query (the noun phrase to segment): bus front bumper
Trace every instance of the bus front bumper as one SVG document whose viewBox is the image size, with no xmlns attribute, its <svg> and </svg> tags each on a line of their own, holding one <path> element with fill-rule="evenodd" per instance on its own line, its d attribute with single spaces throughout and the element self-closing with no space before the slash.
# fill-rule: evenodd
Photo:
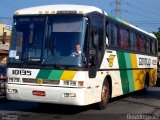
<svg viewBox="0 0 160 120">
<path fill-rule="evenodd" d="M 7 99 L 11 100 L 26 101 L 34 102 L 51 103 L 58 104 L 75 105 L 81 106 L 85 105 L 85 88 L 74 88 L 60 87 L 56 87 L 38 86 L 25 85 L 11 84 L 7 84 Z"/>
</svg>

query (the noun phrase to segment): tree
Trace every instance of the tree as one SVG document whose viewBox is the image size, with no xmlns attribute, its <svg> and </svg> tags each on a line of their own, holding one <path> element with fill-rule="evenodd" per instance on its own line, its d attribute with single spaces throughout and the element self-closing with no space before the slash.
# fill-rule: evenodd
<svg viewBox="0 0 160 120">
<path fill-rule="evenodd" d="M 157 37 L 158 43 L 158 52 L 160 52 L 160 31 L 158 32 L 153 32 L 153 34 Z M 159 57 L 159 59 L 160 59 L 160 58 Z"/>
<path fill-rule="evenodd" d="M 153 32 L 153 34 L 157 37 L 159 49 L 160 47 L 160 31 L 158 32 Z"/>
</svg>

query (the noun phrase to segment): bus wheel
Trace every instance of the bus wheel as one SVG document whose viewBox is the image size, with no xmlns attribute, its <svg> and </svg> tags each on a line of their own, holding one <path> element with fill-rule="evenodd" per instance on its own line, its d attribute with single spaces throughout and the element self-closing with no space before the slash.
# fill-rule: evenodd
<svg viewBox="0 0 160 120">
<path fill-rule="evenodd" d="M 106 108 L 107 105 L 109 101 L 110 97 L 110 87 L 108 81 L 109 80 L 105 80 L 103 83 L 101 94 L 101 101 L 97 104 L 99 104 L 99 109 L 101 109 L 101 110 Z"/>
</svg>

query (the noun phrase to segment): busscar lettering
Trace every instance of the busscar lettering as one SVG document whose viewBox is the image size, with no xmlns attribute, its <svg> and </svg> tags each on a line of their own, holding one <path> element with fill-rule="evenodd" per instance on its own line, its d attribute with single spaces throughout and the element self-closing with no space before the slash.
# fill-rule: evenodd
<svg viewBox="0 0 160 120">
<path fill-rule="evenodd" d="M 151 64 L 151 59 L 145 58 L 139 58 L 139 65 L 145 65 L 150 66 Z"/>
<path fill-rule="evenodd" d="M 157 60 L 152 60 L 152 65 L 157 65 Z"/>
<path fill-rule="evenodd" d="M 32 74 L 32 72 L 28 70 L 12 70 L 12 74 L 15 75 L 26 75 L 31 76 Z"/>
</svg>

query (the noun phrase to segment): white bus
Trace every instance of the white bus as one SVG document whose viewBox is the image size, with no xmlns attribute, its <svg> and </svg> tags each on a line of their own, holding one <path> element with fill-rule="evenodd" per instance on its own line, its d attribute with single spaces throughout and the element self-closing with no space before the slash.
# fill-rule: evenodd
<svg viewBox="0 0 160 120">
<path fill-rule="evenodd" d="M 9 100 L 28 101 L 42 103 L 50 103 L 82 106 L 95 103 L 99 103 L 101 108 L 105 108 L 108 102 L 109 98 L 120 96 L 128 93 L 146 88 L 151 85 L 155 85 L 157 78 L 157 42 L 156 37 L 152 34 L 144 31 L 118 18 L 112 16 L 100 9 L 92 6 L 74 5 L 46 5 L 48 6 L 43 6 L 28 8 L 16 11 L 14 15 L 12 38 L 9 54 L 8 67 L 7 74 L 8 78 L 7 87 L 7 97 Z"/>
</svg>

